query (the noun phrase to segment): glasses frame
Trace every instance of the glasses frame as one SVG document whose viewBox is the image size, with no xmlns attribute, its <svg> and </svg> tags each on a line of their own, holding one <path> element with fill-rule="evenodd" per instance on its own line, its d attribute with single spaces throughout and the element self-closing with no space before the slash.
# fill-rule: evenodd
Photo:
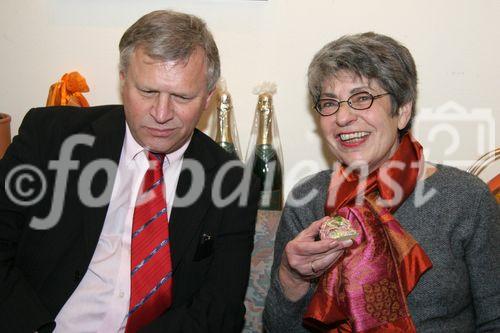
<svg viewBox="0 0 500 333">
<path fill-rule="evenodd" d="M 373 104 L 374 100 L 382 97 L 386 95 L 392 95 L 392 93 L 388 92 L 376 95 L 372 95 L 372 94 L 366 91 L 361 91 L 350 96 L 347 100 L 339 101 L 335 100 L 336 99 L 330 98 L 318 99 L 314 106 L 314 109 L 322 116 L 329 116 L 333 115 L 338 112 L 342 103 L 346 102 L 349 107 L 355 110 L 365 110 L 370 108 Z M 351 99 L 355 96 L 360 94 L 367 94 L 371 96 L 371 100 L 370 104 L 366 107 L 360 108 L 353 107 L 352 104 Z M 337 101 L 338 102 L 338 106 L 336 110 L 331 113 L 323 113 L 320 108 L 319 103 L 323 100 L 333 100 Z"/>
</svg>

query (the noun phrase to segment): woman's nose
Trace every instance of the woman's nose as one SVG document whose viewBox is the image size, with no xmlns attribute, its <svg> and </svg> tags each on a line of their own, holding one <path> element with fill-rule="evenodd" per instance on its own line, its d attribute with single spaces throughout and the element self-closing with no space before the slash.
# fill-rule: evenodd
<svg viewBox="0 0 500 333">
<path fill-rule="evenodd" d="M 339 109 L 335 114 L 336 118 L 336 123 L 340 126 L 346 126 L 350 124 L 351 122 L 355 121 L 357 117 L 356 118 L 355 110 L 354 110 L 349 106 L 347 101 L 340 104 Z"/>
</svg>

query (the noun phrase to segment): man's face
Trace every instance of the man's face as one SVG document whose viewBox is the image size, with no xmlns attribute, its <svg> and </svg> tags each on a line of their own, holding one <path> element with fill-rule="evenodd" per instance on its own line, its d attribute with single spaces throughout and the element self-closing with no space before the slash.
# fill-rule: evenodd
<svg viewBox="0 0 500 333">
<path fill-rule="evenodd" d="M 137 48 L 132 54 L 126 72 L 120 72 L 121 92 L 127 123 L 135 140 L 143 147 L 154 152 L 165 153 L 170 153 L 178 149 L 188 140 L 200 118 L 202 111 L 206 109 L 213 92 L 207 92 L 206 62 L 204 50 L 197 48 L 187 60 L 165 62 L 150 58 L 141 48 Z"/>
</svg>

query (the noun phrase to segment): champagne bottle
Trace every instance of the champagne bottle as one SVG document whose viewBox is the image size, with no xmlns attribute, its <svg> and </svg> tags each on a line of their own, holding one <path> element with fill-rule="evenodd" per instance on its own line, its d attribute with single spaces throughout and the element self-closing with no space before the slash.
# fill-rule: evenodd
<svg viewBox="0 0 500 333">
<path fill-rule="evenodd" d="M 253 158 L 252 171 L 260 180 L 261 186 L 261 191 L 260 195 L 259 208 L 265 210 L 282 210 L 282 166 L 276 148 L 273 144 L 273 113 L 272 95 L 269 93 L 261 93 L 259 97 L 256 111 L 258 115 L 258 135 Z"/>
<path fill-rule="evenodd" d="M 232 118 L 231 120 L 232 112 L 232 105 L 231 98 L 230 94 L 226 92 L 222 92 L 219 97 L 219 101 L 217 109 L 217 124 L 215 141 L 225 150 L 234 157 L 239 159 L 238 152 L 236 147 L 234 143 L 232 132 Z"/>
</svg>

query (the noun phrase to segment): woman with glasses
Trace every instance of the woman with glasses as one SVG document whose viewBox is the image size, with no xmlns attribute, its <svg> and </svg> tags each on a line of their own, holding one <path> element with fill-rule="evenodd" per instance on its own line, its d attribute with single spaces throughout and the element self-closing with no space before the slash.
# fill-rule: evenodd
<svg viewBox="0 0 500 333">
<path fill-rule="evenodd" d="M 308 69 L 308 85 L 318 115 L 321 132 L 337 161 L 332 170 L 320 172 L 302 181 L 291 191 L 277 232 L 270 288 L 264 312 L 264 326 L 268 332 L 295 332 L 324 331 L 355 332 L 483 332 L 500 330 L 500 215 L 498 207 L 486 186 L 478 179 L 458 169 L 424 161 L 422 147 L 411 135 L 410 131 L 415 113 L 417 94 L 417 74 L 413 58 L 406 48 L 390 37 L 373 33 L 365 33 L 343 37 L 326 45 L 314 57 Z M 341 216 L 354 233 L 352 239 L 331 239 L 328 227 L 331 216 Z"/>
</svg>

